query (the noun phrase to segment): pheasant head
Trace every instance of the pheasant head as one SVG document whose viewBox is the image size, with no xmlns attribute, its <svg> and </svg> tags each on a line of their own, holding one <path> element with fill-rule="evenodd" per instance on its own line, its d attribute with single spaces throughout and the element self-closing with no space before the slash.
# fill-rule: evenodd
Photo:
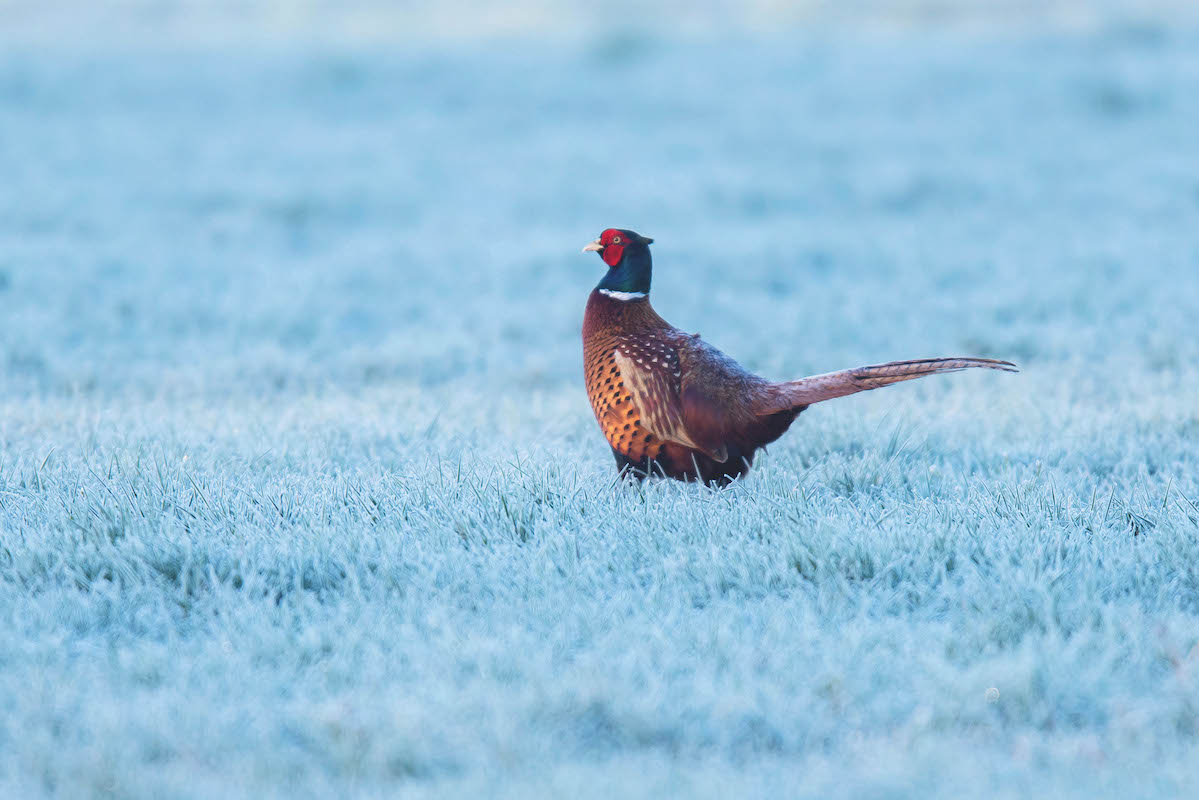
<svg viewBox="0 0 1199 800">
<path fill-rule="evenodd" d="M 629 230 L 611 228 L 604 230 L 600 237 L 583 248 L 583 252 L 598 252 L 608 268 L 607 273 L 596 287 L 609 296 L 642 297 L 649 295 L 652 274 L 652 259 L 648 247 L 654 240 Z"/>
</svg>

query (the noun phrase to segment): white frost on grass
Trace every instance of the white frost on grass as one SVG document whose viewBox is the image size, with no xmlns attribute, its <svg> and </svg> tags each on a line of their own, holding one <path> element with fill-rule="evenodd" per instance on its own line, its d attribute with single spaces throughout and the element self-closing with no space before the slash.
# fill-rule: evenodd
<svg viewBox="0 0 1199 800">
<path fill-rule="evenodd" d="M 385 53 L 5 54 L 0 77 L 0 641 L 0 796 L 715 796 L 1188 796 L 1197 790 L 1199 630 L 1199 292 L 1193 222 L 1199 203 L 1199 51 L 1188 37 L 1102 37 L 1074 39 L 823 41 L 710 49 L 648 41 L 623 52 L 547 50 L 408 56 Z M 757 370 L 781 378 L 897 358 L 957 354 L 1013 358 L 1021 375 L 952 375 L 811 408 L 742 483 L 720 493 L 670 482 L 621 487 L 583 395 L 578 321 L 600 265 L 575 253 L 576 242 L 619 220 L 655 237 L 656 307 Z M 619 184 L 577 181 L 607 171 L 620 153 Z M 596 115 L 618 85 L 623 113 Z"/>
</svg>

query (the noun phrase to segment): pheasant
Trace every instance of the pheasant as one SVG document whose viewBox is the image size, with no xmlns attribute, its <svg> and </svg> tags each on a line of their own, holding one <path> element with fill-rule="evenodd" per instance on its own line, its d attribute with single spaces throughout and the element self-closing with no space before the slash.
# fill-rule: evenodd
<svg viewBox="0 0 1199 800">
<path fill-rule="evenodd" d="M 974 368 L 1018 371 L 1011 362 L 981 358 L 937 358 L 890 362 L 784 382 L 772 382 L 753 374 L 698 337 L 675 328 L 658 315 L 649 302 L 652 262 L 649 247 L 653 240 L 629 230 L 611 228 L 582 250 L 599 253 L 608 270 L 588 299 L 583 324 L 584 365 L 588 395 L 596 417 L 621 471 L 640 479 L 652 475 L 724 485 L 748 472 L 757 451 L 780 437 L 810 404 L 925 376 Z"/>
</svg>

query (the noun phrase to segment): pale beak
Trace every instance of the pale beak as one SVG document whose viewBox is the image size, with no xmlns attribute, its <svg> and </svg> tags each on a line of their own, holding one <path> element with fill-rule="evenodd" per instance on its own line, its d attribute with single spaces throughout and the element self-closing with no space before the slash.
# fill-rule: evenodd
<svg viewBox="0 0 1199 800">
<path fill-rule="evenodd" d="M 582 247 L 582 252 L 598 252 L 603 250 L 604 248 L 599 239 L 598 239 Z"/>
</svg>

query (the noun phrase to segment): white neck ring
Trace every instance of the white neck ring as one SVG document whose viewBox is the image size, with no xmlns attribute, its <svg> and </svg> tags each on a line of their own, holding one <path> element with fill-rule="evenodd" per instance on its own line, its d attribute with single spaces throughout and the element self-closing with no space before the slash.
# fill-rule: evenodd
<svg viewBox="0 0 1199 800">
<path fill-rule="evenodd" d="M 604 295 L 622 302 L 626 302 L 639 299 L 643 299 L 647 297 L 647 293 L 643 292 L 623 292 L 610 290 L 601 288 L 597 291 Z"/>
</svg>

